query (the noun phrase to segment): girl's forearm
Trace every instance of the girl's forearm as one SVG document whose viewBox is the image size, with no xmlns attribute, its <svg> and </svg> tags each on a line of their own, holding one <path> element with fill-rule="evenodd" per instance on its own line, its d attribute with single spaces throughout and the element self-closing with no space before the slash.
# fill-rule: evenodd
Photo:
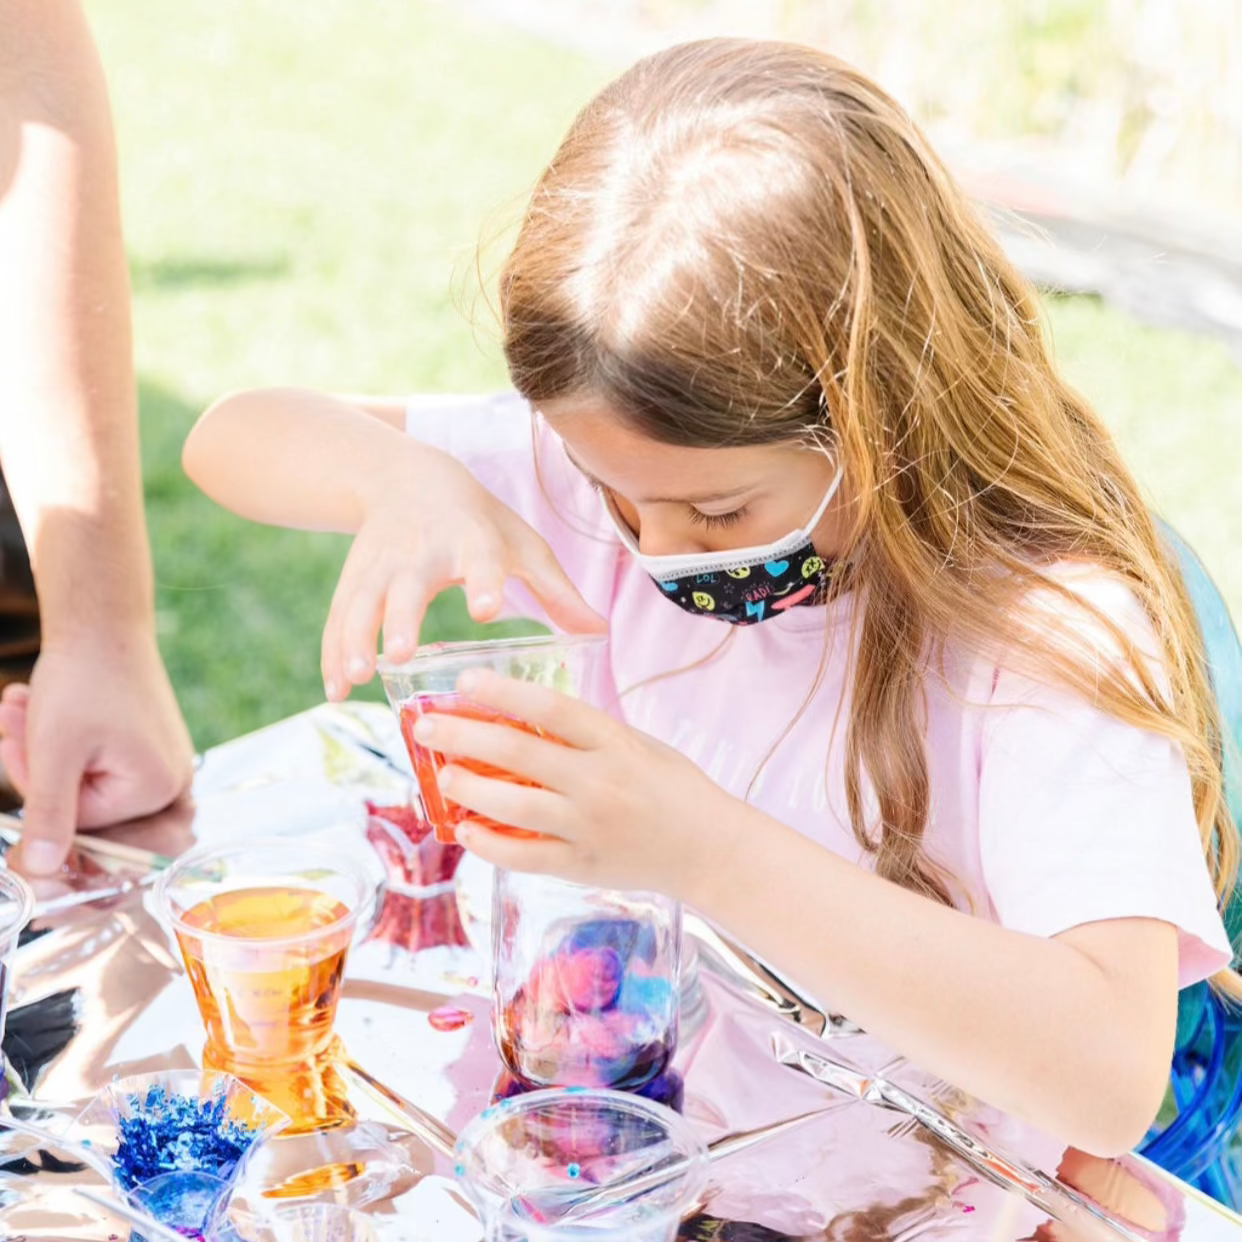
<svg viewBox="0 0 1242 1242">
<path fill-rule="evenodd" d="M 1137 1143 L 1157 1110 L 1167 1078 L 1175 1018 L 1177 931 L 1155 920 L 1127 919 L 1079 927 L 1051 940 L 1019 933 L 931 902 L 849 863 L 752 808 L 731 799 L 726 822 L 713 826 L 720 844 L 711 867 L 698 872 L 685 899 L 877 1037 L 949 1082 L 1086 1150 L 1112 1155 Z"/>
<path fill-rule="evenodd" d="M 201 417 L 188 438 L 182 455 L 185 472 L 216 502 L 250 520 L 282 526 L 353 533 L 363 522 L 369 498 L 389 487 L 411 486 L 412 473 L 437 455 L 437 451 L 410 439 L 383 417 L 377 417 L 346 400 L 316 391 L 268 388 L 222 398 Z"/>
</svg>

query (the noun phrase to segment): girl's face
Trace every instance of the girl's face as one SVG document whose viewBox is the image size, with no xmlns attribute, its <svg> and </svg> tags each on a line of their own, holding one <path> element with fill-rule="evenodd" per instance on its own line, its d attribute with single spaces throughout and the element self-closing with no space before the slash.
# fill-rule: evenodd
<svg viewBox="0 0 1242 1242">
<path fill-rule="evenodd" d="M 668 445 L 633 431 L 609 404 L 593 397 L 567 397 L 542 402 L 539 408 L 551 428 L 561 437 L 571 461 L 591 483 L 608 493 L 646 555 L 676 555 L 723 551 L 775 542 L 809 521 L 822 501 L 837 471 L 837 462 L 823 452 L 788 444 L 725 448 L 696 448 Z M 850 504 L 844 482 L 811 535 L 817 553 L 827 560 L 839 555 L 849 520 Z"/>
</svg>

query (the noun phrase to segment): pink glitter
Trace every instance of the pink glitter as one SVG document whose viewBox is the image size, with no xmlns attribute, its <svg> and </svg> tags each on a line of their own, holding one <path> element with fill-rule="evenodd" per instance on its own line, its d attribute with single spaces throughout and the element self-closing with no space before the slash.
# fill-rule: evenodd
<svg viewBox="0 0 1242 1242">
<path fill-rule="evenodd" d="M 459 1030 L 470 1024 L 473 1020 L 473 1014 L 465 1009 L 453 1006 L 442 1006 L 428 1013 L 428 1021 L 432 1028 L 438 1031 L 447 1032 Z"/>
</svg>

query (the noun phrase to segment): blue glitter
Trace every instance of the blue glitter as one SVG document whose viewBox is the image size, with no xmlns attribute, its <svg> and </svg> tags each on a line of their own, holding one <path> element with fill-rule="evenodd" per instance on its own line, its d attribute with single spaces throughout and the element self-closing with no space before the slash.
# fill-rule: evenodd
<svg viewBox="0 0 1242 1242">
<path fill-rule="evenodd" d="M 455 1175 L 458 1177 L 463 1177 L 465 1173 L 465 1166 L 459 1163 L 455 1167 Z"/>
<path fill-rule="evenodd" d="M 126 1102 L 133 1115 L 118 1118 L 119 1140 L 115 1158 L 117 1182 L 128 1191 L 162 1174 L 179 1171 L 208 1173 L 227 1181 L 258 1136 L 255 1130 L 241 1122 L 227 1118 L 227 1100 L 221 1095 L 210 1101 L 174 1094 L 162 1086 L 152 1086 L 144 1098 L 132 1094 Z"/>
<path fill-rule="evenodd" d="M 568 1176 L 572 1179 L 577 1179 L 581 1173 L 581 1165 L 577 1162 L 572 1162 L 568 1165 L 567 1170 Z"/>
</svg>

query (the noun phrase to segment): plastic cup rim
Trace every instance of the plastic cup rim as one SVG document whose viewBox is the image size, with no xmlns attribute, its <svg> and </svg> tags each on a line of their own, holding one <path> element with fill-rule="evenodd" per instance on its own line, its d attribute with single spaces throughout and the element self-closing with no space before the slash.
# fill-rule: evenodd
<svg viewBox="0 0 1242 1242">
<path fill-rule="evenodd" d="M 457 642 L 436 642 L 422 646 L 406 661 L 394 661 L 381 657 L 376 663 L 377 672 L 381 677 L 420 671 L 433 661 L 445 658 L 466 658 L 549 647 L 565 647 L 574 648 L 603 646 L 607 641 L 607 634 L 549 634 L 486 640 L 472 640 Z"/>
<path fill-rule="evenodd" d="M 137 1096 L 165 1083 L 175 1085 L 198 1082 L 200 1093 L 212 1083 L 211 1095 L 226 1094 L 234 1087 L 261 1103 L 272 1115 L 272 1119 L 261 1127 L 264 1133 L 273 1133 L 291 1124 L 292 1120 L 283 1110 L 227 1070 L 202 1067 L 183 1067 L 134 1073 L 110 1080 L 97 1092 L 97 1098 L 107 1096 L 113 1098 L 128 1095 Z"/>
<path fill-rule="evenodd" d="M 520 1113 L 538 1111 L 539 1107 L 563 1101 L 609 1104 L 656 1121 L 668 1131 L 671 1140 L 686 1148 L 685 1188 L 677 1197 L 682 1205 L 699 1193 L 701 1174 L 705 1172 L 709 1160 L 706 1145 L 686 1119 L 674 1110 L 635 1094 L 610 1088 L 587 1087 L 577 1088 L 553 1087 L 532 1091 L 500 1101 L 472 1119 L 461 1132 L 456 1147 L 458 1162 L 469 1152 L 478 1136 Z M 466 1177 L 499 1198 L 509 1199 L 508 1191 L 489 1173 L 486 1181 Z"/>
<path fill-rule="evenodd" d="M 257 838 L 248 842 L 197 847 L 180 856 L 158 877 L 155 893 L 157 908 L 173 929 L 197 940 L 220 944 L 276 948 L 310 944 L 352 928 L 357 922 L 370 897 L 375 898 L 375 887 L 360 865 L 343 852 L 293 837 Z M 187 866 L 200 865 L 207 859 L 237 851 L 261 850 L 266 848 L 295 849 L 300 845 L 304 850 L 313 848 L 315 860 L 303 860 L 304 867 L 321 858 L 330 859 L 333 869 L 355 881 L 359 891 L 358 901 L 330 924 L 297 935 L 241 937 L 191 926 L 174 909 L 170 891 L 175 876 Z M 261 885 L 253 884 L 217 891 L 236 891 Z"/>
<path fill-rule="evenodd" d="M 10 947 L 6 942 L 11 940 L 15 943 L 21 931 L 32 917 L 36 901 L 33 891 L 22 877 L 6 867 L 0 867 L 0 892 L 12 898 L 12 904 L 0 905 L 0 943 L 6 946 L 0 950 L 0 960 L 7 958 Z"/>
</svg>

